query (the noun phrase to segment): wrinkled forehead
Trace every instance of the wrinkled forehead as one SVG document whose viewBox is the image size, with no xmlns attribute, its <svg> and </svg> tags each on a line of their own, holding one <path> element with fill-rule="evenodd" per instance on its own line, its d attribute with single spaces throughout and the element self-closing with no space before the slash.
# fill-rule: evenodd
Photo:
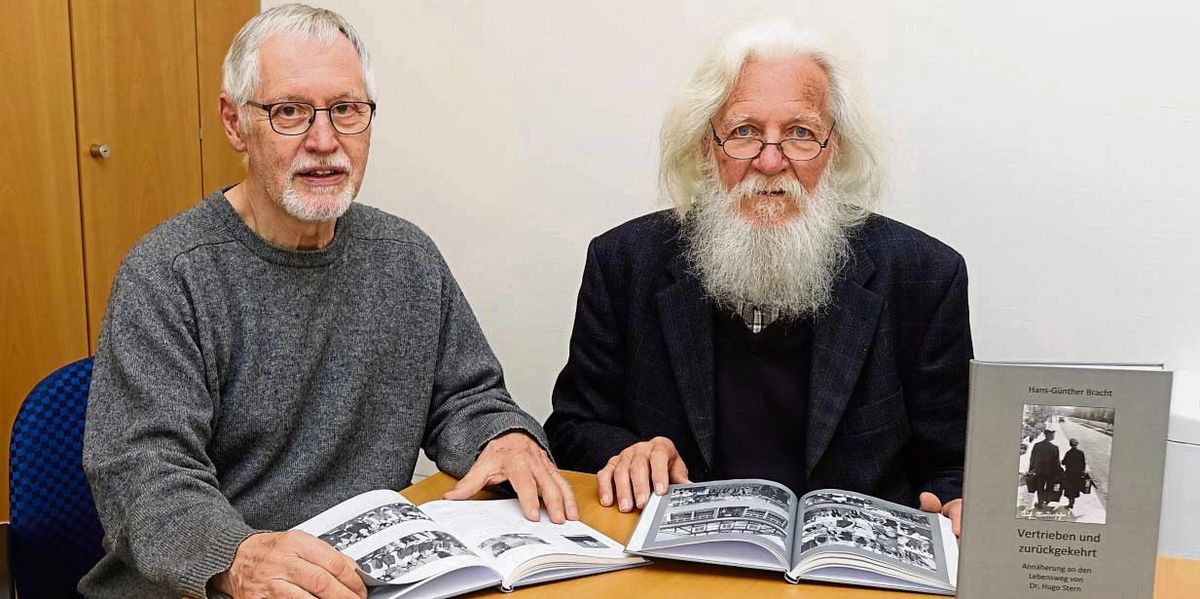
<svg viewBox="0 0 1200 599">
<path fill-rule="evenodd" d="M 728 99 L 718 112 L 718 118 L 725 120 L 742 116 L 786 117 L 790 115 L 798 120 L 809 121 L 819 124 L 826 121 L 829 111 L 829 78 L 823 67 L 811 57 L 806 55 L 790 55 L 778 57 L 763 57 L 751 56 L 743 66 Z"/>
<path fill-rule="evenodd" d="M 296 94 L 317 93 L 313 100 L 325 100 L 328 96 L 365 94 L 362 66 L 357 52 L 348 38 L 340 34 L 328 38 L 287 32 L 273 34 L 264 41 L 259 50 L 259 94 L 278 99 L 289 99 Z"/>
</svg>

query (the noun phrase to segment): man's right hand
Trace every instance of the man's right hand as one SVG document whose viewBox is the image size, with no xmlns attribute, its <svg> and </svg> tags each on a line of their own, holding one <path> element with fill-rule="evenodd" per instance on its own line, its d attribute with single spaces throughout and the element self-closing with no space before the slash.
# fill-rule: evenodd
<svg viewBox="0 0 1200 599">
<path fill-rule="evenodd" d="M 338 599 L 365 599 L 367 595 L 366 586 L 358 574 L 353 560 L 312 535 L 297 530 L 272 533 L 258 533 L 246 538 L 240 545 L 231 568 L 212 579 L 212 586 L 235 599 L 246 597 L 268 597 Z"/>
<path fill-rule="evenodd" d="M 689 483 L 687 467 L 670 439 L 659 436 L 648 441 L 636 443 L 626 448 L 619 454 L 610 458 L 607 465 L 597 473 L 600 503 L 604 506 L 612 506 L 615 499 L 619 511 L 630 512 L 636 506 L 639 510 L 647 504 L 652 487 L 655 494 L 662 495 L 666 493 L 668 483 Z"/>
</svg>

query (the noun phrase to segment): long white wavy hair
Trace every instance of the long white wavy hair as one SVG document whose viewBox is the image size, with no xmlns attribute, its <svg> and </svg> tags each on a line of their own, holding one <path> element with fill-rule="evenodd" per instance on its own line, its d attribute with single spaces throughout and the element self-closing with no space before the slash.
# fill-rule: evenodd
<svg viewBox="0 0 1200 599">
<path fill-rule="evenodd" d="M 746 62 L 753 57 L 768 58 L 793 55 L 809 56 L 824 69 L 829 81 L 830 110 L 836 125 L 836 148 L 831 163 L 822 179 L 822 184 L 836 192 L 840 202 L 841 220 L 848 225 L 860 222 L 876 207 L 886 177 L 879 128 L 848 65 L 819 34 L 798 29 L 787 20 L 774 19 L 735 26 L 716 40 L 670 106 L 662 128 L 659 185 L 662 199 L 673 206 L 680 220 L 684 218 L 696 200 L 711 160 L 710 122 L 728 99 Z"/>
</svg>

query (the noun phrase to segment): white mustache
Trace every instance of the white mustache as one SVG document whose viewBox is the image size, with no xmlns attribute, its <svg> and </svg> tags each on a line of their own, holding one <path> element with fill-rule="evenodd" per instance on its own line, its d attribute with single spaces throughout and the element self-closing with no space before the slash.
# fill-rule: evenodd
<svg viewBox="0 0 1200 599">
<path fill-rule="evenodd" d="M 782 176 L 769 177 L 759 174 L 751 174 L 736 185 L 728 194 L 731 198 L 748 198 L 760 193 L 781 190 L 793 199 L 806 197 L 806 192 L 801 184 L 793 178 Z"/>
<path fill-rule="evenodd" d="M 351 164 L 347 156 L 341 155 L 334 156 L 320 159 L 302 158 L 297 158 L 290 167 L 288 173 L 289 178 L 293 177 L 299 173 L 312 170 L 339 170 L 348 173 L 351 171 Z"/>
</svg>

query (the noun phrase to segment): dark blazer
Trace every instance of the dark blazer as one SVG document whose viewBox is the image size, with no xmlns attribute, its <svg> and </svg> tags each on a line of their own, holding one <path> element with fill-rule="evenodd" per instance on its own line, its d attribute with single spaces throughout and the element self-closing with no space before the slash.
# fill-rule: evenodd
<svg viewBox="0 0 1200 599">
<path fill-rule="evenodd" d="M 931 490 L 944 501 L 961 496 L 968 372 L 972 349 L 968 317 L 966 268 L 962 257 L 951 248 L 917 230 L 881 216 L 873 216 L 853 232 L 853 256 L 837 285 L 833 305 L 812 323 L 814 331 L 805 462 L 810 488 L 839 488 L 863 492 L 913 506 L 920 491 Z M 660 435 L 670 438 L 679 450 L 694 481 L 707 480 L 714 448 L 713 306 L 684 262 L 679 223 L 668 210 L 634 219 L 594 239 L 589 246 L 567 363 L 553 388 L 553 411 L 545 426 L 559 467 L 594 472 L 628 445 Z"/>
</svg>

